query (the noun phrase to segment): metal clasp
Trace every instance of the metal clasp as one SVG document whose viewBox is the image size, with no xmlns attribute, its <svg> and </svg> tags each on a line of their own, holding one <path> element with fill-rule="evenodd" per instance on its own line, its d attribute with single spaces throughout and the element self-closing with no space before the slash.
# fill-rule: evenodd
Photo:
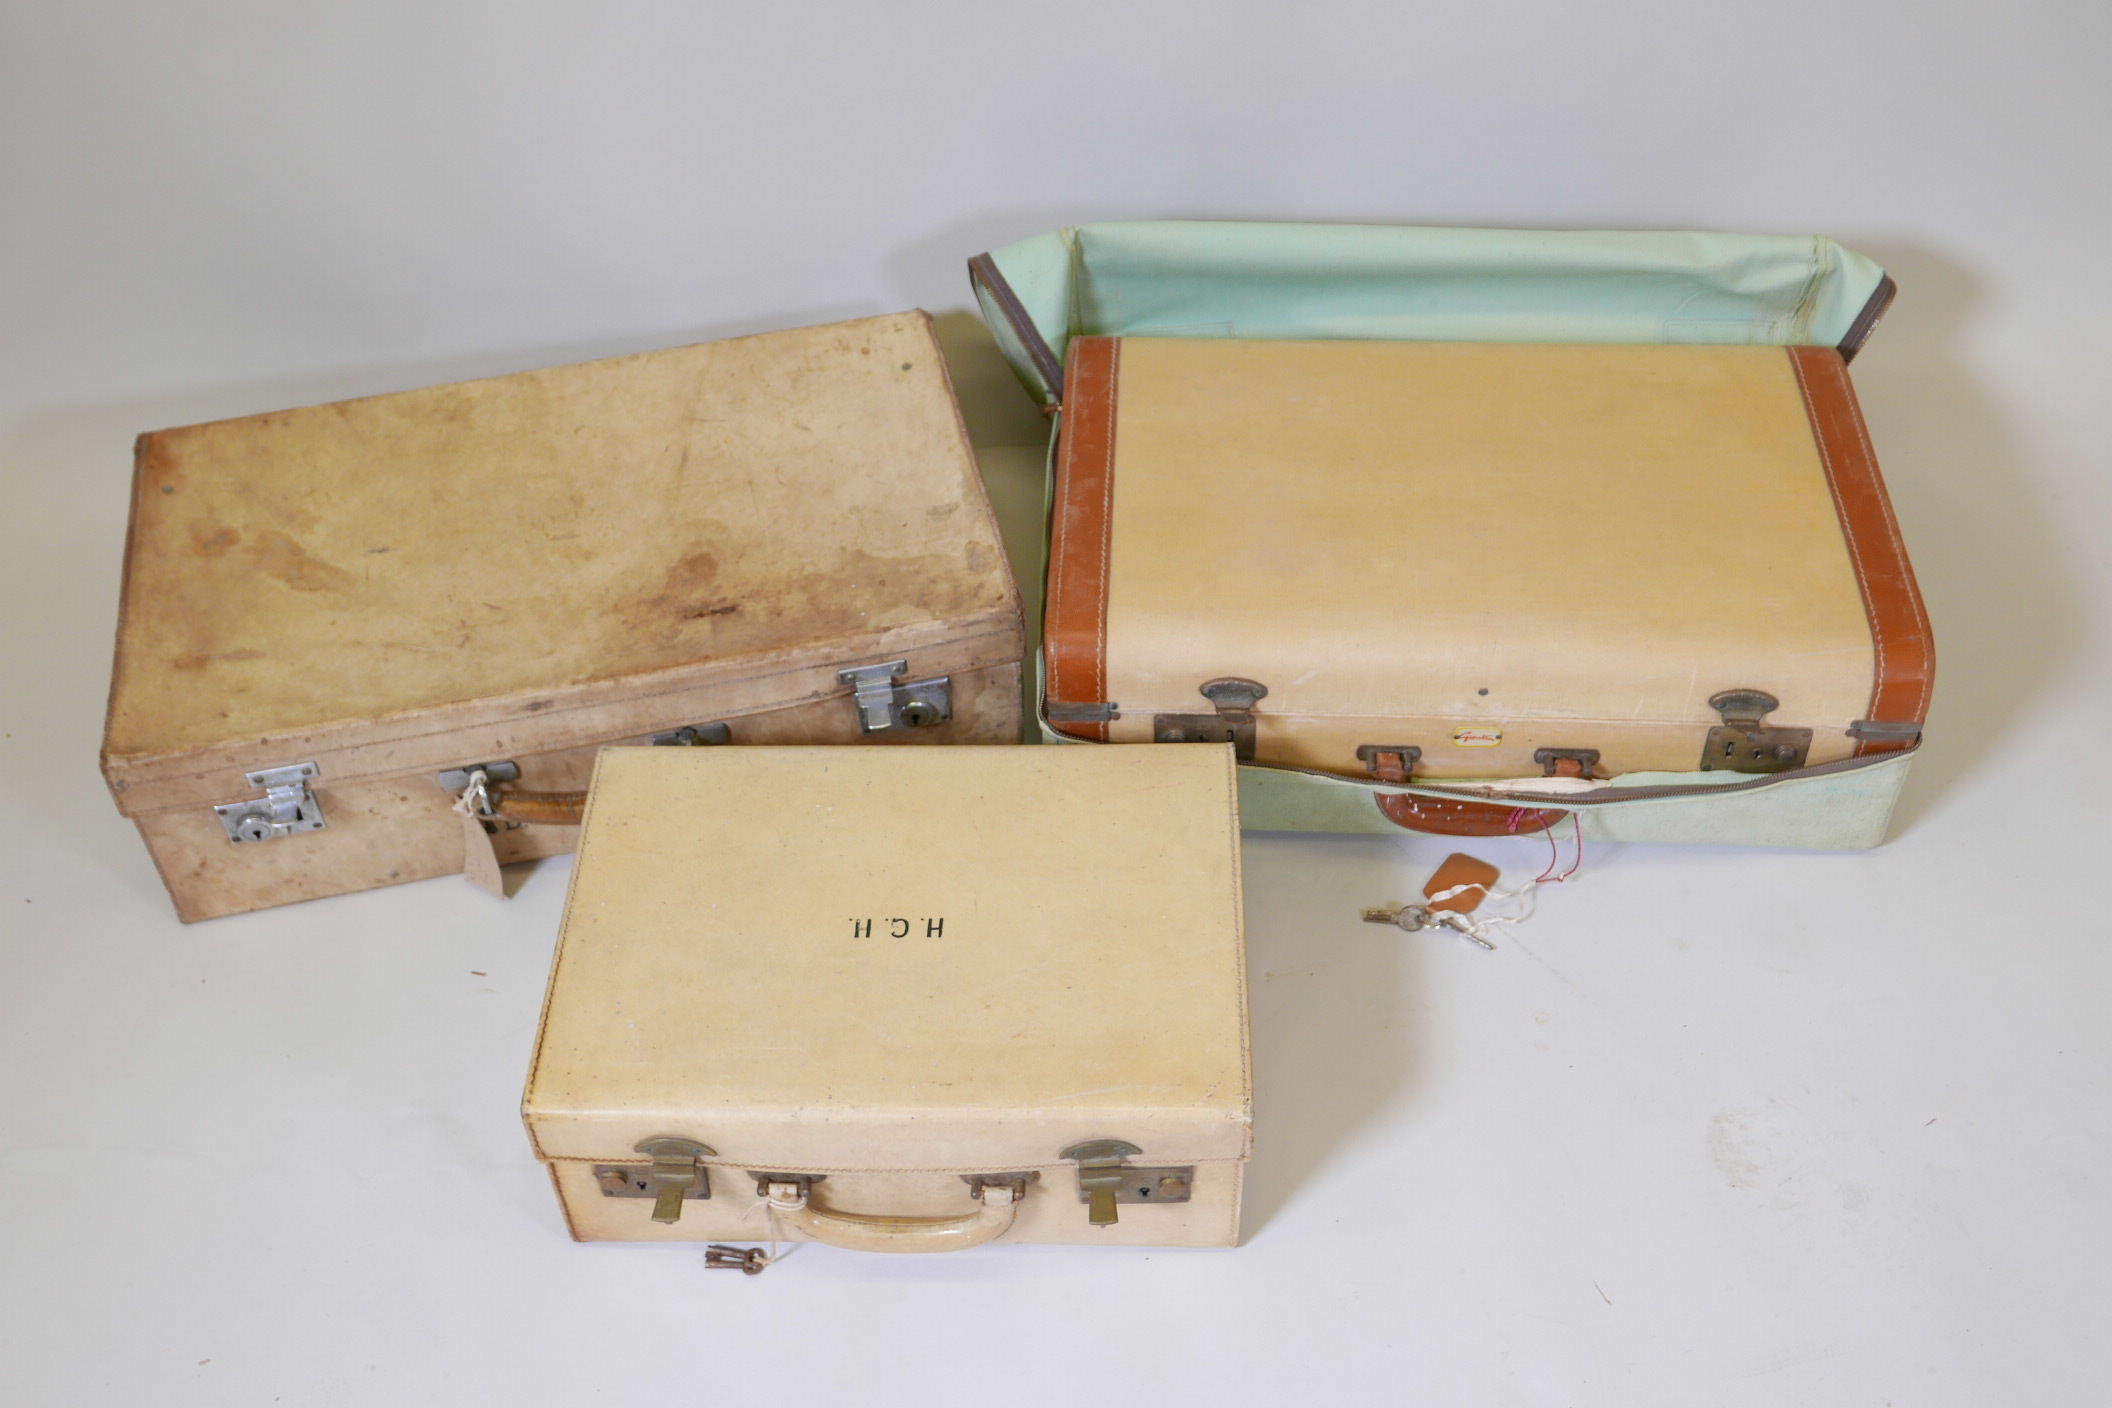
<svg viewBox="0 0 2112 1408">
<path fill-rule="evenodd" d="M 904 659 L 841 670 L 837 678 L 852 687 L 861 733 L 873 733 L 893 729 L 931 727 L 948 721 L 952 716 L 952 697 L 950 677 L 943 676 L 915 681 L 898 681 L 908 670 Z"/>
<path fill-rule="evenodd" d="M 1699 766 L 1701 771 L 1724 770 L 1748 773 L 1775 773 L 1804 766 L 1813 736 L 1812 729 L 1765 725 L 1762 720 L 1779 706 L 1777 698 L 1760 690 L 1738 689 L 1720 692 L 1709 699 L 1709 705 L 1720 713 L 1722 724 L 1709 730 Z"/>
<path fill-rule="evenodd" d="M 231 843 L 262 842 L 297 833 L 324 829 L 326 822 L 320 805 L 307 784 L 320 773 L 313 761 L 250 772 L 245 777 L 250 786 L 265 789 L 264 798 L 218 805 L 213 808 Z"/>
<path fill-rule="evenodd" d="M 644 1169 L 623 1165 L 599 1166 L 595 1172 L 606 1197 L 653 1197 L 652 1220 L 666 1225 L 679 1221 L 684 1200 L 711 1198 L 708 1174 L 702 1159 L 715 1156 L 715 1150 L 696 1141 L 677 1137 L 654 1137 L 638 1142 L 633 1151 L 648 1155 L 653 1162 Z"/>
<path fill-rule="evenodd" d="M 1119 1203 L 1186 1203 L 1192 1196 L 1194 1165 L 1145 1167 L 1128 1164 L 1126 1160 L 1141 1153 L 1139 1147 L 1119 1139 L 1084 1141 L 1064 1149 L 1059 1157 L 1078 1163 L 1079 1200 L 1087 1204 L 1089 1224 L 1096 1227 L 1112 1226 L 1118 1222 Z"/>
<path fill-rule="evenodd" d="M 1156 742 L 1181 742 L 1232 743 L 1238 760 L 1253 761 L 1256 745 L 1256 721 L 1253 707 L 1270 692 L 1264 684 L 1235 676 L 1211 680 L 1199 686 L 1199 692 L 1214 705 L 1214 714 L 1155 714 L 1152 739 Z"/>
</svg>

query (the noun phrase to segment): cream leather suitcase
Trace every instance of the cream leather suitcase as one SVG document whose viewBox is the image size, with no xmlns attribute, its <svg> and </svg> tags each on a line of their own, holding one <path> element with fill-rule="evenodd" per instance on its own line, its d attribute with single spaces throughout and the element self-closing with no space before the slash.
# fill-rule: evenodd
<svg viewBox="0 0 2112 1408">
<path fill-rule="evenodd" d="M 594 753 L 605 743 L 992 743 L 1017 739 L 1022 628 L 1017 595 L 928 317 L 908 312 L 160 432 L 140 438 L 103 768 L 120 810 L 135 821 L 186 921 L 443 874 L 571 850 Z M 466 789 L 479 822 L 451 814 Z"/>
<path fill-rule="evenodd" d="M 1234 766 L 1229 748 L 1126 750 L 976 747 L 926 750 L 607 749 L 599 762 L 522 1111 L 537 1156 L 547 1163 L 567 1227 L 578 1240 L 813 1240 L 870 1251 L 939 1251 L 993 1241 L 1208 1247 L 1236 1243 L 1250 1105 Z"/>
<path fill-rule="evenodd" d="M 970 272 L 998 343 L 1054 422 L 1041 717 L 1050 738 L 1120 743 L 1234 740 L 1242 759 L 1242 816 L 1255 828 L 1502 834 L 1563 823 L 1580 837 L 1860 848 L 1881 840 L 1932 697 L 1933 646 L 1912 570 L 1846 369 L 1894 292 L 1876 264 L 1825 239 L 1686 233 L 1142 222 L 1069 228 L 974 259 Z"/>
</svg>

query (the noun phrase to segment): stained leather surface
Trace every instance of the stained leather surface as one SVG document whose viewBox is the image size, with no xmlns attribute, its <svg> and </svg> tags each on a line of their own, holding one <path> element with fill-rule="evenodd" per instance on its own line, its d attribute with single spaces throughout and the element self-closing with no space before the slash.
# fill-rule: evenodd
<svg viewBox="0 0 2112 1408">
<path fill-rule="evenodd" d="M 821 644 L 896 646 L 942 622 L 970 635 L 1017 615 L 1017 597 L 928 316 L 914 312 L 742 338 L 158 432 L 141 437 L 105 758 L 128 777 L 142 760 L 260 738 L 422 713 L 395 734 L 377 725 L 335 747 L 466 726 L 479 702 L 527 692 L 524 709 L 560 710 L 596 686 L 709 663 L 755 676 Z"/>
<path fill-rule="evenodd" d="M 1526 775 L 1536 747 L 1599 747 L 1603 772 L 1693 769 L 1720 689 L 1763 688 L 1782 700 L 1773 721 L 1814 727 L 1813 763 L 1851 754 L 1846 728 L 1868 708 L 1875 668 L 1871 626 L 1795 369 L 1783 348 L 1268 342 L 1128 338 L 1122 339 L 1109 514 L 1105 691 L 1120 707 L 1114 741 L 1147 741 L 1154 713 L 1207 711 L 1196 686 L 1218 675 L 1259 679 L 1271 692 L 1259 709 L 1257 759 L 1359 774 L 1358 743 L 1420 743 L 1424 777 Z"/>
<path fill-rule="evenodd" d="M 523 1114 L 544 1158 L 631 1160 L 638 1140 L 669 1135 L 697 1139 L 733 1167 L 799 1172 L 914 1170 L 964 1172 L 1047 1167 L 1079 1140 L 1121 1138 L 1144 1149 L 1143 1162 L 1241 1159 L 1247 1151 L 1249 1096 L 1234 777 L 1229 748 L 1130 749 L 956 747 L 929 749 L 607 749 L 598 765 Z M 925 1215 L 928 1209 L 846 1204 L 868 1212 Z"/>
</svg>

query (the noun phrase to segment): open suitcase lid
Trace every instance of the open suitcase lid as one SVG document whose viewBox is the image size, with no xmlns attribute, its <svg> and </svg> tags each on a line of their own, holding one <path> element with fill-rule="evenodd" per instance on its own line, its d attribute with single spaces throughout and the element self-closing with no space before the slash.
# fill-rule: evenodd
<svg viewBox="0 0 2112 1408">
<path fill-rule="evenodd" d="M 1019 601 L 928 315 L 911 311 L 157 432 L 140 437 L 103 770 L 126 815 L 223 800 L 229 772 L 307 761 L 336 783 L 593 743 L 843 693 L 842 665 L 907 657 L 916 675 L 1017 660 L 1023 648 Z"/>
<path fill-rule="evenodd" d="M 1852 357 L 1889 302 L 1893 285 L 1878 264 L 1823 237 L 1629 231 L 1549 231 L 1281 223 L 1165 221 L 1072 226 L 972 259 L 970 270 L 986 320 L 1017 375 L 1045 405 L 1059 402 L 1068 340 L 1076 336 L 1212 337 L 1291 340 L 1338 339 L 1489 342 L 1672 343 L 1835 346 Z"/>
<path fill-rule="evenodd" d="M 600 755 L 522 1111 L 541 1158 L 634 1161 L 640 1141 L 675 1136 L 708 1145 L 711 1163 L 752 1170 L 981 1172 L 1054 1167 L 1078 1143 L 1119 1137 L 1156 1163 L 1242 1159 L 1248 1153 L 1250 1098 L 1237 815 L 1232 750 L 959 746 L 931 749 L 605 749 Z"/>
</svg>

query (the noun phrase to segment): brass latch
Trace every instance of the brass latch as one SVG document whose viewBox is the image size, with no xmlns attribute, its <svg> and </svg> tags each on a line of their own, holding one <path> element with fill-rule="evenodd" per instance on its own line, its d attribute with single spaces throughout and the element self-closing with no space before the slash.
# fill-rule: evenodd
<svg viewBox="0 0 2112 1408">
<path fill-rule="evenodd" d="M 599 1165 L 594 1173 L 606 1197 L 653 1198 L 652 1221 L 668 1224 L 679 1221 L 684 1200 L 711 1198 L 710 1184 L 703 1159 L 716 1156 L 713 1149 L 695 1141 L 677 1137 L 655 1137 L 638 1142 L 633 1151 L 650 1156 L 652 1163 L 644 1168 L 634 1165 Z"/>
<path fill-rule="evenodd" d="M 1199 686 L 1199 692 L 1216 708 L 1213 714 L 1155 714 L 1152 741 L 1164 743 L 1194 742 L 1233 743 L 1238 760 L 1251 762 L 1255 756 L 1256 736 L 1255 704 L 1269 693 L 1267 687 L 1253 680 L 1230 677 L 1211 680 Z"/>
<path fill-rule="evenodd" d="M 1089 1224 L 1096 1227 L 1112 1226 L 1118 1222 L 1118 1203 L 1183 1203 L 1191 1200 L 1194 1166 L 1143 1167 L 1124 1162 L 1142 1152 L 1137 1146 L 1121 1140 L 1106 1139 L 1081 1142 L 1063 1150 L 1060 1157 L 1077 1163 L 1080 1201 L 1087 1203 Z"/>
<path fill-rule="evenodd" d="M 1812 729 L 1764 725 L 1764 717 L 1780 705 L 1774 696 L 1752 688 L 1722 691 L 1709 699 L 1709 705 L 1720 713 L 1722 724 L 1708 731 L 1700 764 L 1701 771 L 1722 770 L 1760 774 L 1780 772 L 1804 766 L 1813 734 Z"/>
</svg>

